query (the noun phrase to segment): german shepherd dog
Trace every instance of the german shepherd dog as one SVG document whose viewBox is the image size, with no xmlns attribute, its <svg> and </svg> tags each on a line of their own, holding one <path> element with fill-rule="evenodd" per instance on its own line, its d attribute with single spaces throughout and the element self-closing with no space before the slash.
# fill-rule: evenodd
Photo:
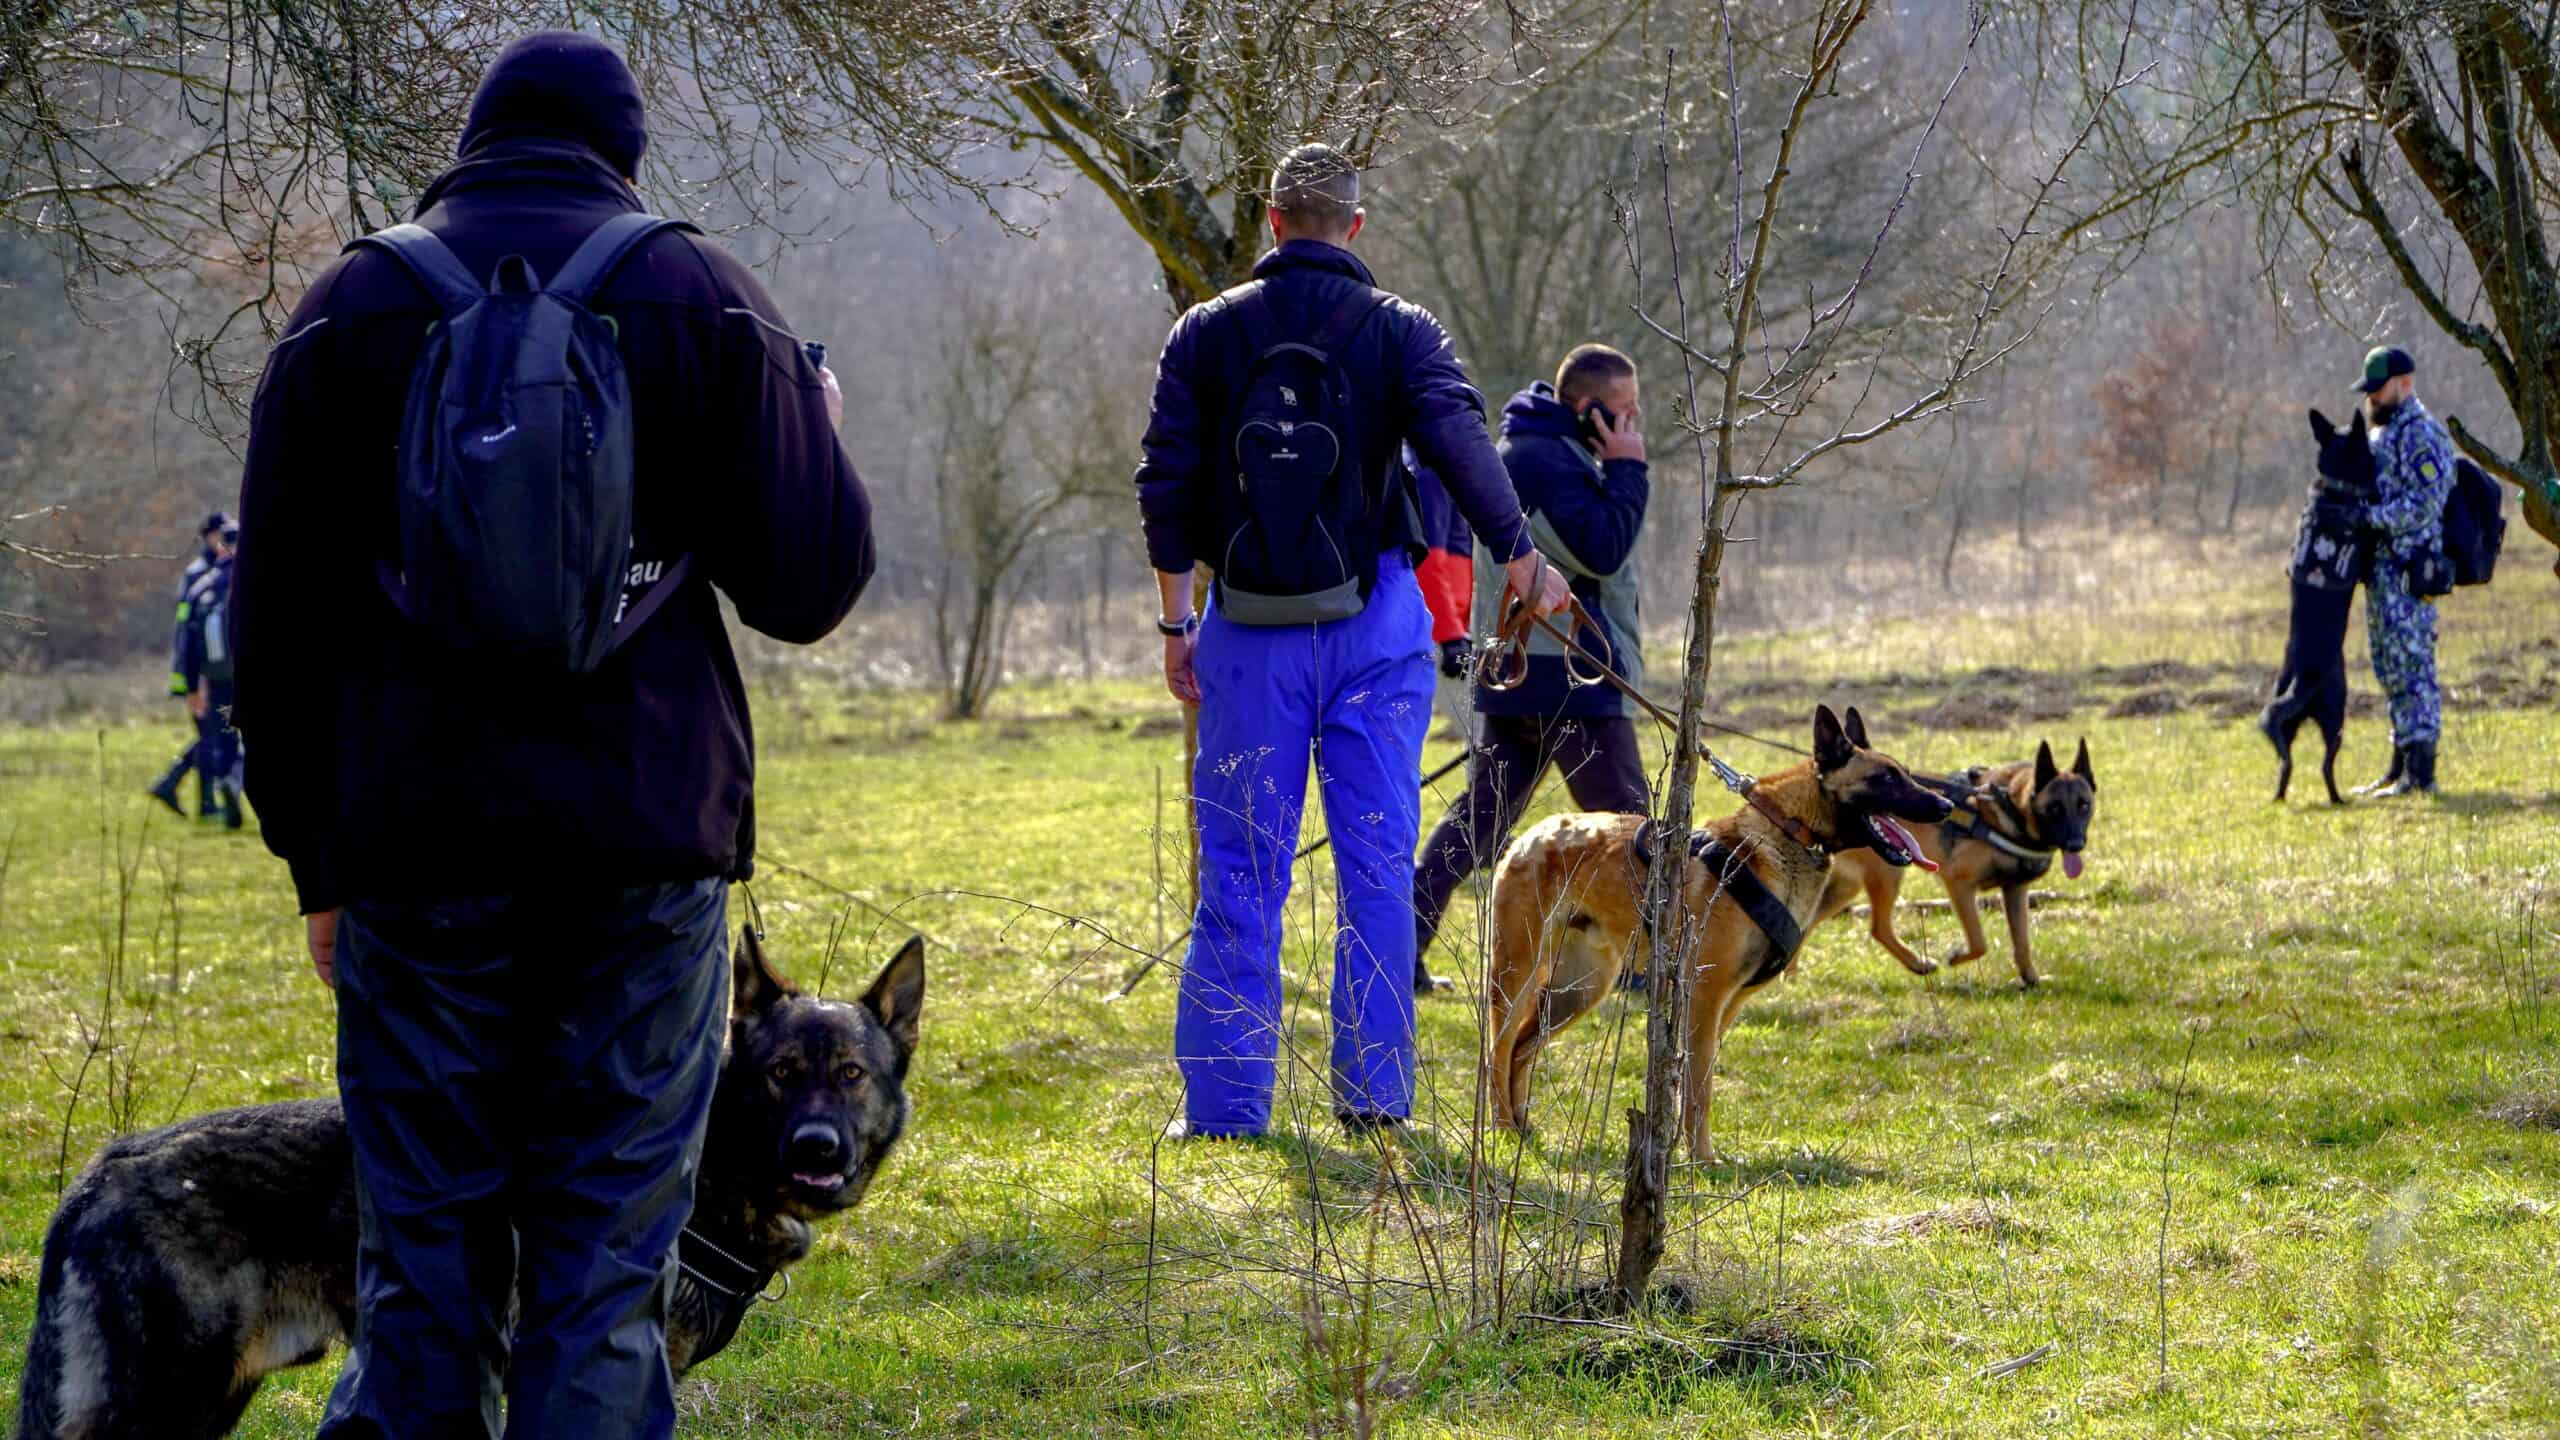
<svg viewBox="0 0 2560 1440">
<path fill-rule="evenodd" d="M 2045 875 L 2058 855 L 2066 878 L 2079 878 L 2097 789 L 2085 738 L 2069 771 L 2059 770 L 2049 743 L 2040 743 L 2035 761 L 1976 768 L 1948 778 L 1921 781 L 1949 798 L 1955 808 L 1944 823 L 1913 826 L 1913 832 L 1945 888 L 1966 937 L 1964 947 L 1947 955 L 1947 964 L 1964 965 L 1988 953 L 1977 898 L 1986 886 L 2000 889 L 2019 978 L 2026 987 L 2040 983 L 2029 942 L 2029 885 Z M 1865 853 L 1849 853 L 1836 863 L 1815 924 L 1846 911 L 1863 889 L 1870 904 L 1871 937 L 1914 975 L 1932 974 L 1939 966 L 1915 953 L 1896 934 L 1891 917 L 1904 878 L 1901 870 Z"/>
<path fill-rule="evenodd" d="M 2363 519 L 2366 509 L 2377 496 L 2376 465 L 2359 414 L 2340 430 L 2319 409 L 2308 411 L 2309 427 L 2318 450 L 2317 471 L 2304 505 L 2288 570 L 2292 582 L 2287 645 L 2282 667 L 2258 724 L 2281 761 L 2274 799 L 2285 799 L 2293 771 L 2292 743 L 2306 720 L 2318 725 L 2323 741 L 2322 775 L 2331 804 L 2346 803 L 2335 782 L 2334 768 L 2342 741 L 2348 697 L 2344 643 L 2355 586 L 2369 580 L 2375 542 Z"/>
<path fill-rule="evenodd" d="M 316 1362 L 354 1331 L 358 1221 L 350 1145 L 337 1101 L 311 1100 L 220 1111 L 109 1143 L 68 1191 L 48 1232 L 18 1411 L 17 1440 L 213 1440 L 232 1431 L 267 1373 Z M 909 940 L 856 1006 L 808 997 L 772 970 L 751 930 L 733 953 L 730 1027 L 665 1329 L 669 1365 L 679 1375 L 727 1345 L 759 1292 L 812 1249 L 814 1225 L 857 1204 L 907 1122 L 904 1081 L 916 1044 L 925 977 L 922 940 Z"/>
<path fill-rule="evenodd" d="M 1703 1163 L 1715 1159 L 1709 1111 L 1718 1045 L 1747 997 L 1788 969 L 1832 873 L 1833 855 L 1871 850 L 1888 866 L 1908 865 L 1922 856 L 1909 824 L 1944 820 L 1951 804 L 1868 743 L 1862 716 L 1852 707 L 1845 723 L 1826 705 L 1814 714 L 1814 759 L 1758 780 L 1740 811 L 1708 825 L 1693 838 L 1682 907 L 1685 916 L 1702 917 L 1688 1014 L 1689 1070 L 1683 1078 L 1683 1105 L 1689 1153 Z M 1565 813 L 1533 825 L 1505 852 L 1491 889 L 1494 946 L 1486 1056 L 1493 1118 L 1504 1128 L 1527 1129 L 1531 1068 L 1548 1041 L 1598 1005 L 1645 937 L 1641 900 L 1652 840 L 1646 816 Z"/>
</svg>

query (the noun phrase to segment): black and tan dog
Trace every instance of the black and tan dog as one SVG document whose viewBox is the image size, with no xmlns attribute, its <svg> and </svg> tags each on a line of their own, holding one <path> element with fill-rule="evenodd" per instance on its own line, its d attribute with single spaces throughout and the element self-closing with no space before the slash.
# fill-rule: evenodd
<svg viewBox="0 0 2560 1440">
<path fill-rule="evenodd" d="M 2049 744 L 2040 743 L 2035 761 L 1977 768 L 1955 776 L 1921 781 L 1948 797 L 1955 807 L 1945 823 L 1913 826 L 1913 831 L 1944 887 L 1965 934 L 1965 946 L 1946 957 L 1949 964 L 1965 965 L 1988 952 L 1978 901 L 1984 888 L 2001 891 L 2018 975 L 2025 986 L 2039 984 L 2029 937 L 2029 885 L 2044 876 L 2059 857 L 2066 878 L 2079 878 L 2097 791 L 2085 738 L 2070 770 L 2059 770 Z M 1902 871 L 1864 854 L 1846 854 L 1835 868 L 1816 923 L 1829 920 L 1848 908 L 1863 890 L 1870 904 L 1870 934 L 1913 974 L 1930 974 L 1939 967 L 1916 953 L 1896 935 L 1892 917 L 1903 879 Z"/>
<path fill-rule="evenodd" d="M 1748 996 L 1788 969 L 1825 893 L 1835 854 L 1872 851 L 1887 865 L 1907 865 L 1920 858 L 1919 844 L 1906 824 L 1946 819 L 1951 805 L 1868 744 L 1863 720 L 1853 707 L 1844 723 L 1825 705 L 1814 715 L 1814 760 L 1760 779 L 1749 789 L 1746 806 L 1693 835 L 1683 906 L 1687 915 L 1703 915 L 1688 1013 L 1689 1071 L 1682 1079 L 1686 1138 L 1693 1158 L 1713 1161 L 1710 1103 L 1718 1045 Z M 1486 1057 L 1495 1123 L 1525 1130 L 1532 1068 L 1543 1046 L 1607 996 L 1644 935 L 1641 896 L 1650 853 L 1650 821 L 1635 815 L 1567 813 L 1531 827 L 1507 850 L 1497 869 L 1490 896 L 1494 945 Z"/>
<path fill-rule="evenodd" d="M 47 1236 L 18 1413 L 17 1440 L 209 1440 L 230 1433 L 267 1373 L 318 1361 L 354 1328 L 358 1245 L 355 1189 L 347 1131 L 337 1102 L 314 1100 L 221 1111 L 111 1142 L 66 1193 Z M 858 1203 L 908 1119 L 904 1079 L 916 1045 L 925 974 L 920 939 L 899 950 L 858 1005 L 809 998 L 772 971 L 751 932 L 733 953 L 731 1025 L 665 1330 L 669 1364 L 679 1374 L 725 1347 L 765 1285 L 811 1250 L 814 1225 Z"/>
<path fill-rule="evenodd" d="M 2335 782 L 2335 768 L 2347 716 L 2348 690 L 2344 645 L 2356 585 L 2369 582 L 2377 536 L 2364 517 L 2378 496 L 2375 462 L 2360 413 L 2341 430 L 2316 408 L 2307 415 L 2318 454 L 2288 567 L 2291 589 L 2287 644 L 2281 669 L 2258 724 L 2281 761 L 2274 798 L 2284 800 L 2293 774 L 2295 737 L 2306 722 L 2316 725 L 2323 741 L 2322 777 L 2331 804 L 2346 803 Z"/>
</svg>

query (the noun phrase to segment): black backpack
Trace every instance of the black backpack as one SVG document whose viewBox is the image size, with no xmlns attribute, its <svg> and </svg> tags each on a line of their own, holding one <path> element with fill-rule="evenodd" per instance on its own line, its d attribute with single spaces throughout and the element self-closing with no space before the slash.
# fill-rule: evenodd
<svg viewBox="0 0 2560 1440">
<path fill-rule="evenodd" d="M 2484 585 L 2491 581 L 2506 529 L 2502 488 L 2477 465 L 2466 458 L 2456 458 L 2454 481 L 2443 514 L 2443 540 L 2454 586 Z"/>
<path fill-rule="evenodd" d="M 690 558 L 679 559 L 638 604 L 622 607 L 634 512 L 633 406 L 613 324 L 586 304 L 628 254 L 661 231 L 694 226 L 636 212 L 615 217 L 596 229 L 545 287 L 520 255 L 503 258 L 485 287 L 435 235 L 414 223 L 395 226 L 354 241 L 400 260 L 445 313 L 419 354 L 406 398 L 398 455 L 399 556 L 379 566 L 384 589 L 405 619 L 457 654 L 579 676 L 593 672 L 683 583 Z"/>
<path fill-rule="evenodd" d="M 1366 475 L 1350 382 L 1336 355 L 1388 296 L 1357 282 L 1316 294 L 1308 309 L 1324 319 L 1296 339 L 1274 309 L 1267 284 L 1257 281 L 1227 292 L 1249 354 L 1243 386 L 1236 392 L 1231 445 L 1234 486 L 1217 512 L 1222 544 L 1216 569 L 1221 613 L 1232 622 L 1251 625 L 1288 625 L 1346 618 L 1360 613 L 1374 584 L 1380 549 L 1380 488 Z"/>
</svg>

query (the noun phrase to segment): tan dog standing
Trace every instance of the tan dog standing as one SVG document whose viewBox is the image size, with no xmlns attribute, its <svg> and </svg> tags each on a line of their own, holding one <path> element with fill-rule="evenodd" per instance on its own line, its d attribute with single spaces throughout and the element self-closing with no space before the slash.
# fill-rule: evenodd
<svg viewBox="0 0 2560 1440">
<path fill-rule="evenodd" d="M 1845 724 L 1825 705 L 1814 714 L 1814 759 L 1756 781 L 1743 808 L 1694 835 L 1683 904 L 1688 915 L 1703 914 L 1688 1012 L 1689 1072 L 1682 1078 L 1686 1136 L 1693 1158 L 1713 1160 L 1710 1110 L 1716 1050 L 1746 996 L 1787 970 L 1827 890 L 1834 852 L 1873 850 L 1889 865 L 1911 864 L 1921 854 L 1910 823 L 1945 819 L 1950 803 L 1915 780 L 1900 764 L 1868 746 L 1863 720 L 1853 707 Z M 1505 1128 L 1526 1129 L 1530 1073 L 1546 1042 L 1596 1007 L 1645 938 L 1641 899 L 1650 848 L 1646 816 L 1566 813 L 1527 830 L 1504 854 L 1491 891 L 1494 944 L 1486 1057 L 1494 1120 Z"/>
<path fill-rule="evenodd" d="M 2048 872 L 2058 853 L 2066 878 L 2078 879 L 2097 790 L 2085 738 L 2069 771 L 2058 769 L 2050 745 L 2042 742 L 2034 761 L 1979 768 L 1945 779 L 1923 779 L 1922 783 L 1948 796 L 1957 808 L 1945 823 L 1914 825 L 1913 832 L 1937 872 L 1965 934 L 1965 946 L 1947 955 L 1946 964 L 1961 965 L 1983 957 L 1988 947 L 1977 901 L 1986 886 L 2000 889 L 2019 978 L 2025 987 L 2039 984 L 2029 937 L 2029 886 Z M 1903 880 L 1902 870 L 1863 852 L 1840 856 L 1815 924 L 1846 911 L 1863 889 L 1871 908 L 1870 935 L 1909 971 L 1923 976 L 1939 968 L 1899 939 L 1891 919 Z"/>
</svg>

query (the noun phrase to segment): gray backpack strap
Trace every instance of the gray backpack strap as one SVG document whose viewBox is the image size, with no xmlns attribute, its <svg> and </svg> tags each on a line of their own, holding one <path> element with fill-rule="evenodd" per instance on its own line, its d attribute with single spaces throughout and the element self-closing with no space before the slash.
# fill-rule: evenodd
<svg viewBox="0 0 2560 1440">
<path fill-rule="evenodd" d="M 673 562 L 646 594 L 630 607 L 615 627 L 601 653 L 609 655 L 617 652 L 649 618 L 682 588 L 690 573 L 692 556 L 689 552 Z"/>
<path fill-rule="evenodd" d="M 486 288 L 438 237 L 420 225 L 405 222 L 358 238 L 343 248 L 348 253 L 364 247 L 379 250 L 401 263 L 449 317 L 485 299 Z"/>
<path fill-rule="evenodd" d="M 546 289 L 582 305 L 610 278 L 613 272 L 633 250 L 662 231 L 673 229 L 699 235 L 699 228 L 688 222 L 634 212 L 617 215 L 593 231 L 552 279 Z"/>
</svg>

